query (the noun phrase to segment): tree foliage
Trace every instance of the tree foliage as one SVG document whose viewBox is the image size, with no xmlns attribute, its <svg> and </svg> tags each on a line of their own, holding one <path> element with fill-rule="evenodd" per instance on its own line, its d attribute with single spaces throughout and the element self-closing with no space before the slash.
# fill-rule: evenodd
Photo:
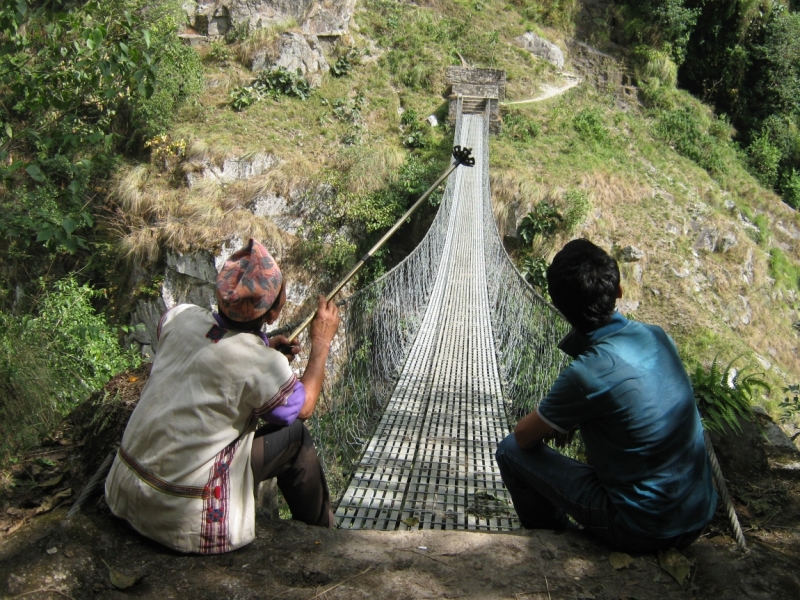
<svg viewBox="0 0 800 600">
<path fill-rule="evenodd" d="M 661 62 L 653 60 L 654 53 L 668 52 L 679 67 L 678 80 L 679 84 L 714 106 L 718 114 L 727 115 L 736 132 L 750 171 L 764 186 L 780 193 L 788 204 L 797 206 L 794 173 L 800 170 L 800 16 L 795 3 L 772 0 L 649 0 L 642 2 L 627 1 L 618 11 L 625 41 L 644 44 L 635 53 L 637 74 L 650 106 L 673 111 L 661 86 L 666 78 L 654 74 Z M 678 143 L 676 149 L 691 158 L 702 157 L 706 151 L 705 144 Z M 674 130 L 679 123 L 680 114 L 665 115 L 669 123 L 661 122 Z"/>
<path fill-rule="evenodd" d="M 33 6 L 23 0 L 18 2 L 5 1 L 0 12 L 0 27 L 3 33 L 0 55 L 0 115 L 3 137 L 0 143 L 0 180 L 5 188 L 3 207 L 5 215 L 1 233 L 26 245 L 33 241 L 44 242 L 73 252 L 86 245 L 82 230 L 93 225 L 91 203 L 94 196 L 91 181 L 109 164 L 114 146 L 114 135 L 119 115 L 135 95 L 152 95 L 155 73 L 149 33 L 135 37 L 135 23 L 130 13 L 120 15 L 102 14 L 98 4 L 90 3 L 81 8 L 72 8 L 52 1 Z"/>
<path fill-rule="evenodd" d="M 54 255 L 87 251 L 94 230 L 96 209 L 104 197 L 104 182 L 120 153 L 142 153 L 144 140 L 165 130 L 178 104 L 200 89 L 202 75 L 197 54 L 179 43 L 173 2 L 150 7 L 142 0 L 97 0 L 85 4 L 58 0 L 4 0 L 0 6 L 0 207 L 5 217 L 0 223 L 0 241 L 6 257 L 20 261 L 43 250 Z M 17 267 L 5 264 L 3 278 Z"/>
<path fill-rule="evenodd" d="M 92 307 L 92 300 L 103 294 L 71 276 L 56 282 L 51 286 L 43 280 L 39 281 L 38 295 L 32 303 L 32 312 L 18 317 L 0 310 L 0 434 L 0 463 L 8 451 L 24 447 L 57 423 L 58 419 L 108 381 L 111 376 L 124 369 L 138 364 L 140 360 L 132 351 L 123 351 L 118 342 L 119 331 Z"/>
</svg>

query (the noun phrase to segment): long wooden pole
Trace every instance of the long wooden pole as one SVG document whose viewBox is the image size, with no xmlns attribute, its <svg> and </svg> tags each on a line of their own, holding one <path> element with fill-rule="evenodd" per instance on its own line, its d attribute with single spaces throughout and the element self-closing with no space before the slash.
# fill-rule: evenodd
<svg viewBox="0 0 800 600">
<path fill-rule="evenodd" d="M 430 195 L 459 165 L 474 166 L 475 160 L 471 155 L 471 149 L 455 145 L 452 155 L 455 161 L 450 166 L 432 185 L 398 220 L 382 237 L 356 264 L 351 270 L 333 289 L 326 297 L 327 302 L 337 295 L 341 290 L 358 272 L 377 250 L 381 248 L 404 223 L 422 204 Z M 291 334 L 287 339 L 294 340 L 304 330 L 308 327 L 316 315 L 316 310 L 303 321 Z"/>
</svg>

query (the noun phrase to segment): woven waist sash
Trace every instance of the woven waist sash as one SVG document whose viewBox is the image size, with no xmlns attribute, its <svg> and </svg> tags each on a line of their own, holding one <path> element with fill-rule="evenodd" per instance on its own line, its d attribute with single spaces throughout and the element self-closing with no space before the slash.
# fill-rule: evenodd
<svg viewBox="0 0 800 600">
<path fill-rule="evenodd" d="M 141 480 L 156 489 L 164 493 L 180 497 L 204 499 L 209 496 L 208 486 L 204 487 L 184 486 L 174 484 L 164 480 L 149 472 L 143 467 L 120 446 L 118 453 L 120 458 L 130 469 L 134 471 Z"/>
</svg>

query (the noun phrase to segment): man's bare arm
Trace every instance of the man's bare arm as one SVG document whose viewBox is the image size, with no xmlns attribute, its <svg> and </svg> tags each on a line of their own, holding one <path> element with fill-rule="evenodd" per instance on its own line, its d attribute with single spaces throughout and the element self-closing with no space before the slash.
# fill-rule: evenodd
<svg viewBox="0 0 800 600">
<path fill-rule="evenodd" d="M 553 437 L 555 430 L 540 417 L 536 409 L 518 421 L 514 431 L 516 441 L 519 447 L 525 449 L 530 448 L 539 442 Z"/>
<path fill-rule="evenodd" d="M 301 378 L 306 394 L 306 400 L 298 415 L 299 419 L 306 420 L 313 414 L 321 391 L 325 373 L 325 365 L 328 355 L 331 342 L 336 333 L 339 323 L 339 317 L 338 308 L 333 301 L 327 302 L 321 294 L 318 299 L 318 306 L 317 313 L 310 326 L 309 335 L 311 342 L 311 350 L 306 368 Z"/>
</svg>

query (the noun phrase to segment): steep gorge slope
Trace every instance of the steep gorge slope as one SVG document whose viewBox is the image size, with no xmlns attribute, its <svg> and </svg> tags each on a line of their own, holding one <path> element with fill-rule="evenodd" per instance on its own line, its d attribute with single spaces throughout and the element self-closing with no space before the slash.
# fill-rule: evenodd
<svg viewBox="0 0 800 600">
<path fill-rule="evenodd" d="M 131 288 L 152 289 L 152 280 L 175 279 L 177 255 L 230 248 L 249 235 L 260 237 L 273 247 L 297 284 L 290 292 L 290 314 L 314 289 L 323 288 L 358 255 L 359 243 L 390 223 L 407 200 L 445 167 L 453 132 L 423 121 L 430 114 L 442 122 L 446 113 L 444 69 L 454 63 L 505 69 L 509 103 L 537 96 L 545 86 L 562 82 L 558 68 L 520 48 L 514 39 L 531 29 L 559 45 L 566 58 L 564 70 L 582 75 L 582 85 L 541 102 L 507 105 L 504 132 L 491 141 L 493 197 L 500 226 L 516 256 L 549 256 L 570 237 L 587 236 L 620 256 L 626 295 L 620 309 L 634 317 L 660 324 L 675 338 L 688 364 L 708 363 L 716 356 L 764 371 L 775 389 L 766 403 L 774 411 L 783 385 L 800 380 L 795 331 L 800 228 L 796 213 L 745 172 L 730 139 L 731 129 L 685 92 L 669 90 L 673 110 L 660 112 L 641 105 L 626 66 L 627 51 L 603 40 L 603 3 L 586 3 L 577 17 L 581 34 L 603 46 L 605 54 L 570 37 L 571 28 L 548 16 L 555 28 L 544 26 L 524 3 L 439 1 L 416 4 L 369 0 L 357 3 L 348 33 L 312 38 L 304 23 L 295 21 L 231 38 L 231 45 L 215 38 L 197 48 L 204 58 L 206 87 L 198 102 L 185 108 L 150 165 L 135 166 L 121 175 L 113 200 L 119 205 L 115 226 L 135 268 Z M 309 79 L 318 84 L 307 100 L 283 96 L 258 100 L 236 112 L 229 101 L 253 80 L 253 61 L 281 61 L 288 40 L 306 39 L 313 56 L 300 59 Z M 589 200 L 581 222 L 523 248 L 513 243 L 521 219 L 543 199 L 565 213 L 576 192 Z M 671 128 L 667 117 L 683 112 L 694 115 L 724 170 L 707 170 L 685 156 L 686 130 Z M 383 262 L 391 266 L 424 231 L 424 217 L 407 230 Z M 168 289 L 161 299 L 145 298 L 136 315 L 155 312 L 176 295 Z M 339 78 L 329 71 L 332 64 L 347 64 L 349 71 Z"/>
</svg>

